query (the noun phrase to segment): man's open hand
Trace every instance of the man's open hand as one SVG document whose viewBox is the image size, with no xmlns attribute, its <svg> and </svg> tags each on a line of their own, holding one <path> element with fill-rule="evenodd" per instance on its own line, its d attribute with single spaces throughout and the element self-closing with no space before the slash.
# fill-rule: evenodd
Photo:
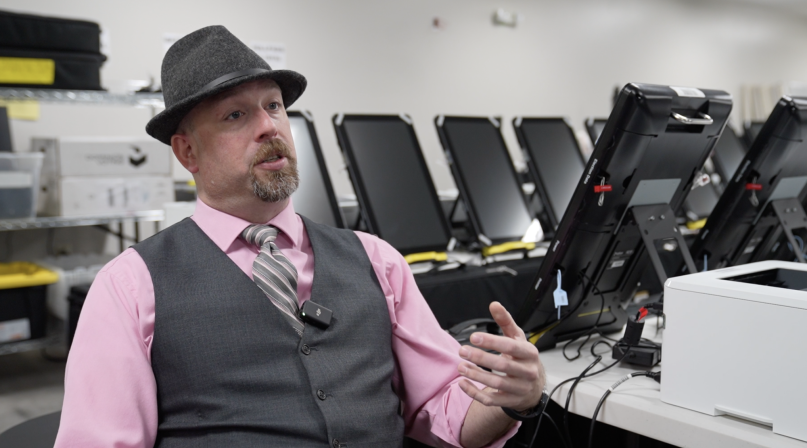
<svg viewBox="0 0 807 448">
<path fill-rule="evenodd" d="M 485 390 L 481 390 L 467 380 L 461 380 L 459 384 L 462 390 L 472 398 L 487 406 L 498 406 L 507 407 L 520 411 L 530 409 L 539 403 L 546 380 L 544 370 L 539 358 L 539 353 L 535 346 L 526 340 L 524 332 L 517 326 L 512 317 L 499 302 L 491 302 L 489 309 L 493 318 L 502 330 L 503 336 L 479 332 L 471 334 L 471 342 L 477 347 L 463 346 L 460 350 L 460 357 L 469 362 L 461 362 L 458 368 L 460 374 L 466 378 L 488 386 Z M 498 351 L 501 355 L 484 352 L 481 348 Z M 480 366 L 505 374 L 503 375 L 485 371 Z"/>
</svg>

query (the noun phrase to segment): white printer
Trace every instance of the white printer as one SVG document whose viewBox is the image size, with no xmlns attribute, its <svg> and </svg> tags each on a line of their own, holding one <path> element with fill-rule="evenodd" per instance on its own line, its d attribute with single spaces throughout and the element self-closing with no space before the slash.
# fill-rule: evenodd
<svg viewBox="0 0 807 448">
<path fill-rule="evenodd" d="M 711 415 L 729 415 L 770 426 L 775 433 L 807 442 L 807 320 L 807 265 L 780 261 L 765 261 L 667 279 L 665 286 L 664 309 L 666 320 L 663 347 L 663 373 L 660 398 L 665 402 Z"/>
</svg>

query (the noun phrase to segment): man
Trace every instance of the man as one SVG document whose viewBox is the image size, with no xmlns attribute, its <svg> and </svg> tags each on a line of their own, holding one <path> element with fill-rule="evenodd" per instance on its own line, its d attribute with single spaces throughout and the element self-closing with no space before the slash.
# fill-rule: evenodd
<svg viewBox="0 0 807 448">
<path fill-rule="evenodd" d="M 175 43 L 164 58 L 162 75 L 166 109 L 149 122 L 146 132 L 171 146 L 178 160 L 195 176 L 199 198 L 195 215 L 125 251 L 100 272 L 87 298 L 68 361 L 65 399 L 56 447 L 127 447 L 268 446 L 399 447 L 404 433 L 428 443 L 443 446 L 501 446 L 517 429 L 516 420 L 532 411 L 540 402 L 545 381 L 537 351 L 498 302 L 490 310 L 506 336 L 475 334 L 473 344 L 502 353 L 500 357 L 474 347 L 461 347 L 437 326 L 402 257 L 386 243 L 370 235 L 322 226 L 295 214 L 290 196 L 297 187 L 296 157 L 286 110 L 303 92 L 307 81 L 296 72 L 272 69 L 222 26 L 200 29 Z M 504 374 L 486 372 L 479 365 Z"/>
</svg>

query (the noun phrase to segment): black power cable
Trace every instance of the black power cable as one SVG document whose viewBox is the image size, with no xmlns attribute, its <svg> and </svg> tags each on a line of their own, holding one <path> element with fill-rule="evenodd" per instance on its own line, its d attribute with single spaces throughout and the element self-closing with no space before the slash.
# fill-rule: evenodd
<svg viewBox="0 0 807 448">
<path fill-rule="evenodd" d="M 567 399 L 564 408 L 564 417 L 563 422 L 565 430 L 571 444 L 571 438 L 568 426 L 568 410 L 570 403 L 570 399 L 577 385 L 582 379 L 591 377 L 599 374 L 611 368 L 623 360 L 627 356 L 631 349 L 643 346 L 636 346 L 626 345 L 625 350 L 619 358 L 612 363 L 597 371 L 589 374 L 585 374 L 593 365 L 588 367 L 579 377 L 568 379 L 558 385 L 558 387 L 570 381 L 575 380 L 570 389 L 567 395 Z M 600 355 L 596 355 L 598 359 L 595 361 L 595 365 L 602 358 Z M 616 343 L 621 345 L 621 342 Z"/>
<path fill-rule="evenodd" d="M 592 363 L 577 377 L 575 379 L 569 391 L 564 409 L 563 422 L 564 429 L 564 433 L 570 445 L 573 445 L 571 438 L 570 432 L 568 426 L 568 409 L 572 393 L 574 389 L 582 378 L 584 378 L 588 372 L 597 364 L 602 360 L 602 356 L 598 356 L 593 363 Z"/>
<path fill-rule="evenodd" d="M 598 344 L 603 343 L 610 346 L 606 341 L 599 341 L 591 347 L 591 354 L 598 358 L 591 364 L 578 376 L 566 379 L 554 387 L 549 394 L 550 401 L 556 390 L 565 384 L 571 381 L 575 381 L 569 391 L 564 409 L 564 419 L 563 421 L 566 437 L 560 437 L 565 446 L 572 443 L 570 434 L 568 428 L 568 408 L 571 396 L 576 386 L 582 379 L 591 377 L 601 373 L 611 368 L 623 360 L 629 353 L 632 347 L 631 345 L 627 345 L 626 349 L 619 358 L 612 363 L 595 372 L 589 374 L 588 372 L 602 360 L 602 356 L 594 354 L 594 349 Z M 599 295 L 601 299 L 601 308 L 596 321 L 593 327 L 589 329 L 586 333 L 575 338 L 566 343 L 563 348 L 563 354 L 566 359 L 570 361 L 577 360 L 580 356 L 582 347 L 587 343 L 591 336 L 595 331 L 601 336 L 618 344 L 623 343 L 622 340 L 616 340 L 604 335 L 598 325 L 605 308 L 605 299 L 604 295 L 584 272 L 579 273 L 581 280 L 585 279 L 592 288 L 592 292 Z M 578 347 L 576 356 L 572 358 L 568 357 L 565 352 L 566 347 L 585 335 L 587 339 Z M 532 438 L 528 448 L 532 448 L 540 428 L 541 422 L 544 415 L 549 416 L 544 412 L 539 418 Z M 584 300 L 580 300 L 573 310 L 561 318 L 561 322 L 572 316 L 577 309 L 581 306 Z M 654 345 L 656 344 L 648 340 L 642 339 L 642 340 Z"/>
<path fill-rule="evenodd" d="M 574 448 L 568 446 L 563 434 L 558 426 L 547 412 L 544 411 L 540 416 L 536 425 L 536 429 L 529 443 L 528 448 L 532 448 L 538 433 L 538 429 L 540 425 L 543 418 L 546 417 L 555 429 L 564 447 L 565 448 Z M 548 400 L 547 403 L 548 406 Z"/>
<path fill-rule="evenodd" d="M 568 360 L 575 360 L 581 356 L 581 349 L 590 339 L 594 331 L 600 332 L 598 325 L 605 308 L 605 299 L 604 295 L 584 272 L 580 270 L 580 276 L 586 280 L 594 293 L 599 295 L 601 299 L 601 307 L 593 327 L 588 330 L 586 334 L 586 338 L 583 342 L 577 349 L 577 353 L 575 357 L 570 359 L 565 352 L 566 347 L 573 341 L 578 338 L 568 342 L 563 349 L 563 355 Z M 570 444 L 572 444 L 568 423 L 568 410 L 572 394 L 577 385 L 586 375 L 590 369 L 602 359 L 599 355 L 596 361 L 592 364 L 578 376 L 569 390 L 564 408 L 563 423 L 565 434 Z"/>
<path fill-rule="evenodd" d="M 620 362 L 627 356 L 630 351 L 631 347 L 629 345 L 626 350 L 619 359 L 616 360 L 612 363 L 595 372 L 584 375 L 582 378 L 589 378 L 593 376 L 597 375 L 613 367 Z M 553 396 L 556 391 L 565 384 L 566 384 L 579 378 L 579 375 L 565 380 L 556 385 L 549 394 L 549 400 Z M 586 368 L 586 372 L 592 367 L 598 363 L 602 357 L 598 356 L 599 359 Z M 535 432 L 536 436 L 540 426 L 541 421 L 539 417 L 539 421 L 536 427 Z M 535 440 L 535 434 L 532 439 Z M 532 444 L 528 447 L 532 448 Z"/>
<path fill-rule="evenodd" d="M 613 346 L 606 341 L 602 340 L 598 340 L 600 341 L 597 341 L 591 346 L 590 351 L 591 355 L 595 357 L 600 356 L 604 354 L 612 351 Z M 606 352 L 600 353 L 596 353 L 595 351 L 596 347 L 600 344 L 604 344 L 608 347 L 608 351 Z"/>
<path fill-rule="evenodd" d="M 528 448 L 532 448 L 535 440 L 539 431 L 541 423 L 543 416 L 549 414 L 543 413 L 539 418 L 535 428 L 534 433 Z M 578 378 L 579 377 L 574 377 L 563 381 L 554 387 L 549 394 L 549 400 L 547 400 L 547 405 L 556 391 L 563 385 Z M 584 370 L 584 373 L 588 371 L 592 368 L 603 358 L 600 356 L 591 364 Z M 561 440 L 566 447 L 567 445 L 566 439 L 562 432 L 560 434 Z"/>
<path fill-rule="evenodd" d="M 551 417 L 550 415 L 545 412 L 544 412 L 541 417 L 546 417 L 555 429 L 560 438 L 560 439 L 564 446 L 564 448 L 571 448 L 567 445 L 562 433 L 559 427 L 558 426 Z M 533 436 L 533 440 L 531 441 L 530 445 L 531 447 L 534 440 L 535 436 Z"/>
<path fill-rule="evenodd" d="M 661 377 L 661 372 L 643 371 L 645 372 L 635 372 L 627 375 L 621 378 L 609 388 L 601 398 L 598 403 L 593 414 L 590 426 L 588 445 L 588 448 L 592 448 L 593 444 L 593 437 L 594 429 L 597 417 L 600 410 L 605 401 L 610 394 L 614 390 L 623 383 L 634 377 L 641 376 L 649 377 L 660 383 Z"/>
<path fill-rule="evenodd" d="M 606 301 L 604 295 L 593 283 L 590 278 L 582 271 L 578 272 L 582 282 L 583 278 L 588 282 L 588 286 L 591 286 L 593 292 L 601 297 L 601 307 L 594 325 L 583 335 L 578 336 L 566 343 L 563 348 L 563 354 L 566 359 L 570 361 L 578 359 L 581 355 L 581 349 L 590 339 L 594 331 L 600 332 L 598 325 L 605 308 L 605 303 Z M 585 335 L 586 338 L 578 348 L 575 356 L 570 358 L 566 353 L 567 347 Z M 567 317 L 573 314 L 570 312 Z M 584 301 L 581 299 L 580 304 Z"/>
</svg>

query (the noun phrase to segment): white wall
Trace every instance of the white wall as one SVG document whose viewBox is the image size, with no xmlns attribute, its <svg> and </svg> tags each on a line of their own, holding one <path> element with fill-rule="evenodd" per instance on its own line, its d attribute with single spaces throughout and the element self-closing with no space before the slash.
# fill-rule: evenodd
<svg viewBox="0 0 807 448">
<path fill-rule="evenodd" d="M 739 100 L 740 84 L 804 80 L 807 67 L 807 19 L 804 15 L 767 5 L 729 1 L 619 0 L 520 1 L 448 0 L 409 0 L 405 1 L 317 0 L 278 1 L 264 0 L 193 1 L 3 0 L 0 8 L 40 14 L 87 19 L 99 22 L 111 35 L 111 55 L 101 74 L 108 86 L 118 80 L 158 77 L 162 55 L 162 35 L 166 32 L 187 33 L 209 24 L 223 24 L 244 41 L 256 40 L 286 43 L 289 68 L 302 72 L 309 79 L 309 88 L 293 109 L 309 109 L 314 114 L 319 135 L 338 194 L 351 192 L 330 119 L 337 112 L 370 113 L 410 113 L 438 189 L 454 188 L 432 121 L 436 114 L 497 115 L 505 117 L 505 137 L 513 153 L 518 149 L 510 122 L 515 115 L 567 116 L 578 129 L 587 116 L 608 116 L 613 88 L 631 81 L 717 88 L 729 91 Z M 12 129 L 17 150 L 26 150 L 33 135 L 141 135 L 151 111 L 104 106 L 43 105 L 39 122 L 13 122 Z M 493 26 L 491 16 L 498 7 L 521 13 L 525 20 L 516 29 Z M 445 24 L 444 30 L 434 30 L 431 21 L 438 16 Z"/>
</svg>

